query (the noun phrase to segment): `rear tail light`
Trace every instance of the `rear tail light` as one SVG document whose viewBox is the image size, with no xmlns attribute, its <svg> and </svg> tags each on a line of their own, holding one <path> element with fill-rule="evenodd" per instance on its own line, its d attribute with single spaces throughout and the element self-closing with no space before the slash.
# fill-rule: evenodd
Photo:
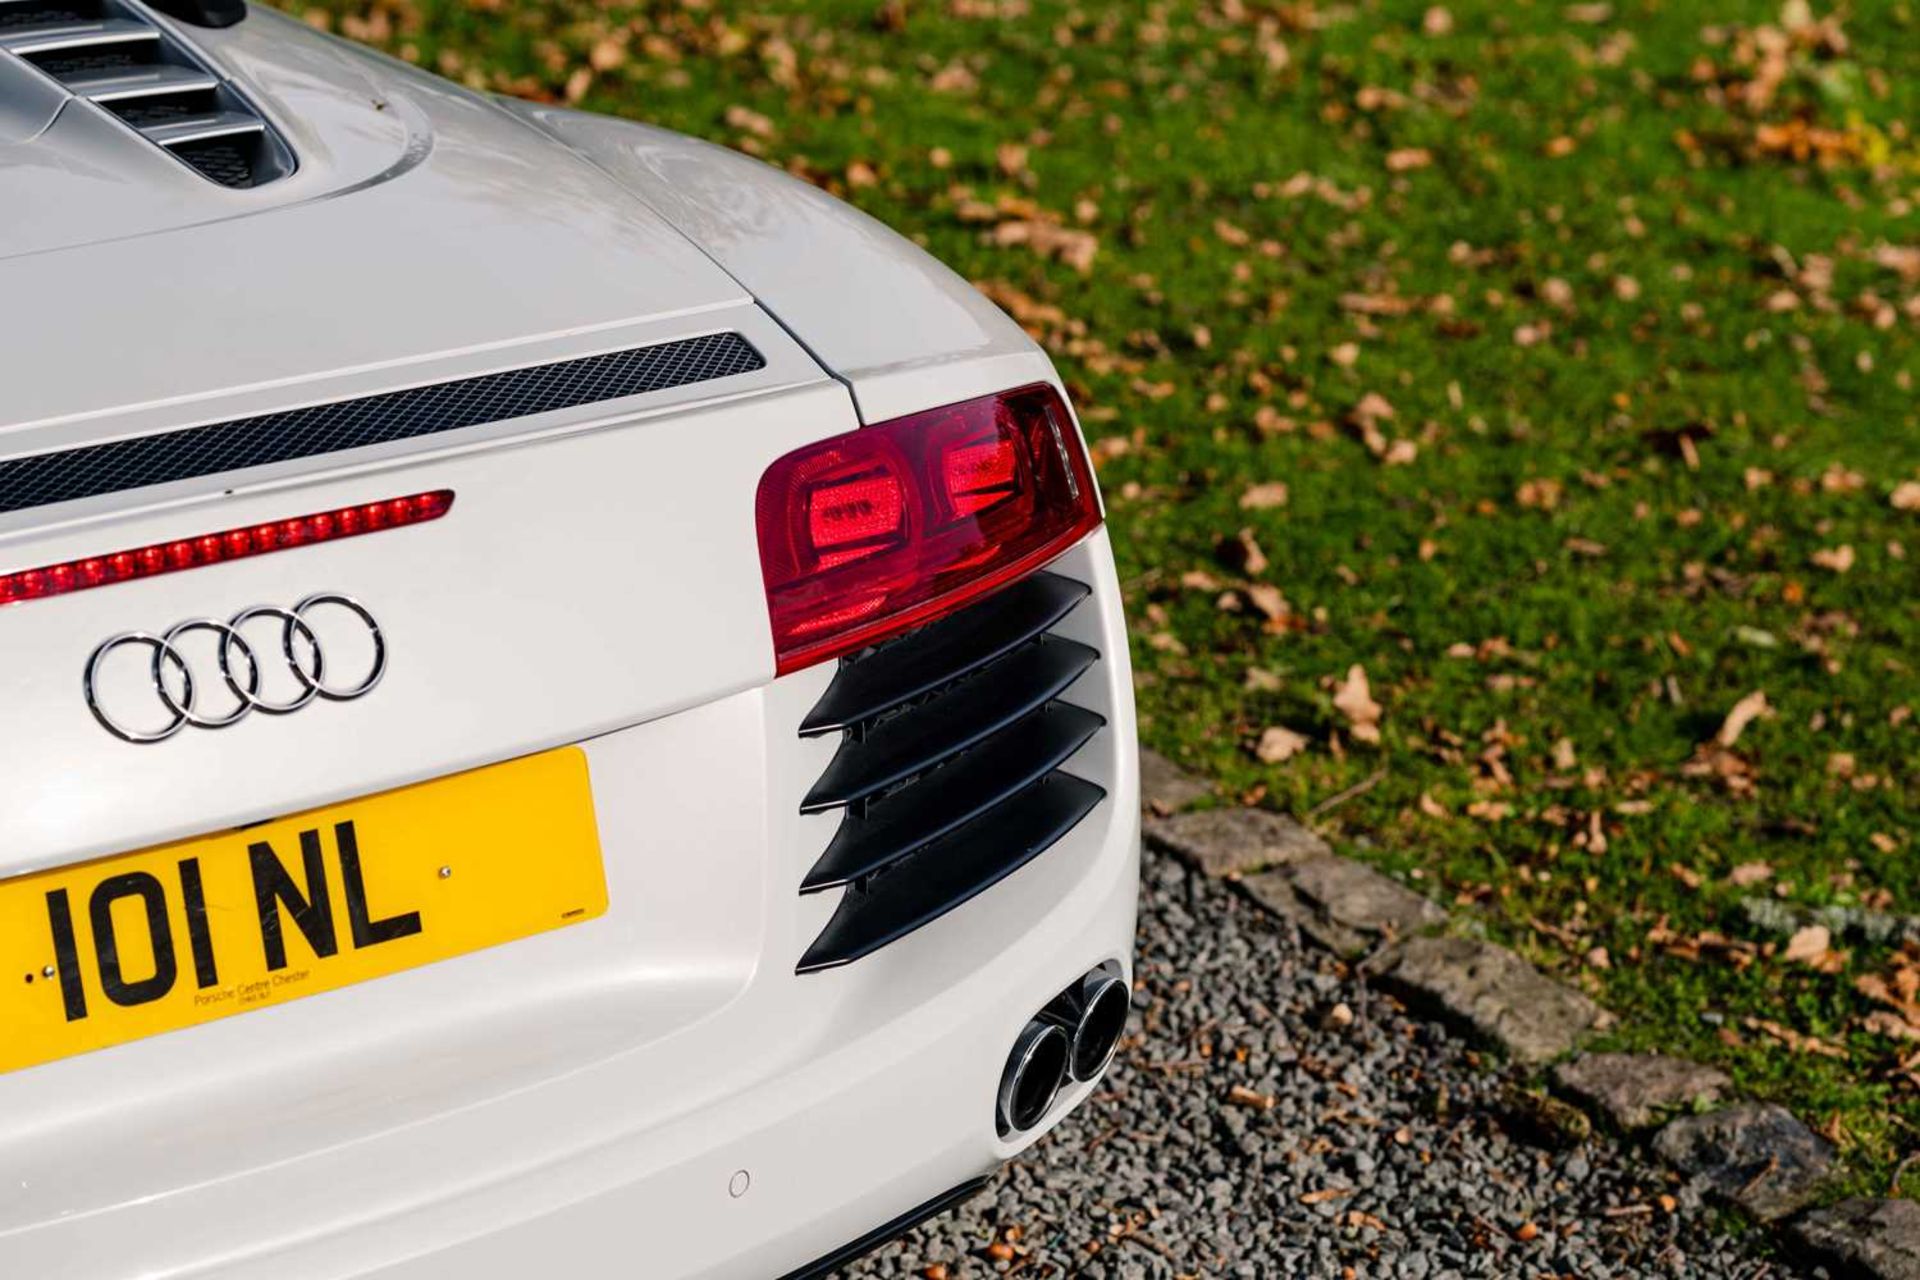
<svg viewBox="0 0 1920 1280">
<path fill-rule="evenodd" d="M 1102 518 L 1088 462 L 1059 393 L 1044 383 L 894 420 L 804 447 L 774 462 L 760 482 L 755 513 L 779 673 L 784 674 L 858 649 L 927 622 L 1036 569 L 1098 526 Z"/>
</svg>

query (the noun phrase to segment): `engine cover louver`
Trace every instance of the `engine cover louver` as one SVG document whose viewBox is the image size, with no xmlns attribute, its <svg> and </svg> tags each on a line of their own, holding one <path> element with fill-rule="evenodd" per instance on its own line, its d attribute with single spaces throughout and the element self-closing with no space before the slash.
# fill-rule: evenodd
<svg viewBox="0 0 1920 1280">
<path fill-rule="evenodd" d="M 802 802 L 802 812 L 845 811 L 831 843 L 800 884 L 802 894 L 846 887 L 835 914 L 796 966 L 802 974 L 853 962 L 957 908 L 1055 845 L 1103 800 L 1105 791 L 1062 767 L 1106 725 L 1102 715 L 1060 699 L 1100 658 L 1098 651 L 1050 631 L 1091 592 L 1084 583 L 1042 571 L 960 612 L 843 662 L 832 684 L 801 726 L 802 737 L 838 733 L 842 740 L 833 760 Z"/>
<path fill-rule="evenodd" d="M 292 153 L 263 117 L 234 87 L 212 71 L 186 44 L 154 22 L 133 0 L 0 0 L 0 48 L 39 70 L 82 101 L 113 116 L 208 179 L 228 188 L 252 188 L 285 176 L 295 168 Z"/>
</svg>

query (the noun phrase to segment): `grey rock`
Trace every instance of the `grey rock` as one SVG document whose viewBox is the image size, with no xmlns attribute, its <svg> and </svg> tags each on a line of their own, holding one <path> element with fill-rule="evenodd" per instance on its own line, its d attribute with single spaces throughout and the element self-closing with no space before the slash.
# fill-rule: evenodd
<svg viewBox="0 0 1920 1280">
<path fill-rule="evenodd" d="M 1366 953 L 1384 940 L 1395 940 L 1445 922 L 1447 913 L 1428 899 L 1392 879 L 1351 860 L 1331 856 L 1310 859 L 1245 878 L 1241 886 L 1255 901 L 1299 926 L 1303 934 L 1323 947 L 1349 957 Z"/>
<path fill-rule="evenodd" d="M 1519 1063 L 1544 1063 L 1573 1050 L 1584 1035 L 1609 1025 L 1612 1017 L 1589 998 L 1547 978 L 1511 951 L 1480 940 L 1451 937 L 1413 938 L 1390 949 L 1374 972 L 1375 981 L 1417 1008 L 1423 1008 L 1486 1043 L 1498 1046 Z"/>
<path fill-rule="evenodd" d="M 1749 929 L 1759 933 L 1789 936 L 1804 925 L 1804 914 L 1789 904 L 1773 899 L 1749 896 L 1741 899 L 1740 906 L 1743 919 Z"/>
<path fill-rule="evenodd" d="M 1783 1108 L 1772 1104 L 1746 1103 L 1708 1114 L 1682 1117 L 1667 1124 L 1652 1142 L 1655 1153 L 1684 1173 L 1694 1176 L 1716 1197 L 1768 1222 L 1786 1216 L 1808 1204 L 1832 1170 L 1833 1147 Z"/>
<path fill-rule="evenodd" d="M 1182 770 L 1164 755 L 1142 747 L 1139 751 L 1139 765 L 1142 805 L 1147 812 L 1162 815 L 1170 815 L 1188 807 L 1211 794 L 1211 788 L 1205 783 Z"/>
<path fill-rule="evenodd" d="M 1299 863 L 1290 870 L 1295 890 L 1333 923 L 1368 933 L 1389 936 L 1402 936 L 1446 922 L 1446 912 L 1424 896 L 1359 863 L 1347 859 L 1330 857 Z"/>
<path fill-rule="evenodd" d="M 1788 1226 L 1793 1241 L 1813 1260 L 1833 1268 L 1841 1275 L 1872 1280 L 1920 1280 L 1920 1204 L 1907 1200 L 1850 1199 L 1803 1215 Z"/>
<path fill-rule="evenodd" d="M 1740 901 L 1741 914 L 1750 931 L 1787 937 L 1807 926 L 1817 924 L 1828 928 L 1834 937 L 1874 946 L 1920 941 L 1920 917 L 1893 914 L 1856 907 L 1830 906 L 1815 908 L 1802 908 L 1770 898 L 1748 897 Z"/>
<path fill-rule="evenodd" d="M 1150 843 L 1175 855 L 1210 876 L 1224 876 L 1331 855 L 1326 842 L 1292 818 L 1268 811 L 1248 808 L 1223 808 L 1147 819 L 1143 831 Z"/>
<path fill-rule="evenodd" d="M 1629 1133 L 1654 1127 L 1676 1114 L 1694 1111 L 1718 1102 L 1732 1083 L 1721 1071 L 1682 1059 L 1655 1054 L 1604 1053 L 1584 1055 L 1556 1067 L 1553 1080 L 1557 1089 L 1597 1114 L 1617 1132 Z"/>
<path fill-rule="evenodd" d="M 1371 941 L 1366 935 L 1335 923 L 1320 912 L 1296 890 L 1292 877 L 1286 869 L 1249 874 L 1240 881 L 1241 887 L 1251 899 L 1270 912 L 1297 927 L 1301 937 L 1324 949 L 1345 957 L 1363 955 L 1371 949 Z"/>
</svg>

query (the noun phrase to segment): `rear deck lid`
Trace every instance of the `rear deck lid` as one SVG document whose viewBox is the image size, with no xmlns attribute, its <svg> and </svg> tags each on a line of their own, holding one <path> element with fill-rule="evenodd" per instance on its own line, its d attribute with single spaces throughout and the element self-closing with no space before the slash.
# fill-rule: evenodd
<svg viewBox="0 0 1920 1280">
<path fill-rule="evenodd" d="M 556 368 L 692 344 L 749 347 L 758 363 L 676 385 L 370 445 L 0 514 L 0 584 L 16 583 L 0 612 L 0 877 L 257 822 L 548 749 L 699 705 L 767 682 L 775 668 L 753 516 L 755 486 L 770 462 L 804 442 L 857 427 L 851 400 L 756 306 L 714 312 L 704 335 L 689 335 L 679 322 L 625 327 L 541 347 L 545 359 L 513 375 L 537 380 Z M 385 380 L 379 372 L 328 381 L 329 405 L 351 405 Z M 119 554 L 193 566 L 117 578 L 110 567 Z M 16 586 L 35 568 L 66 574 L 62 591 L 34 594 Z M 219 402 L 237 422 L 271 404 L 257 392 Z M 396 498 L 420 502 L 401 516 L 387 514 Z M 456 406 L 445 380 L 429 391 Z M 484 360 L 458 362 L 487 380 Z"/>
<path fill-rule="evenodd" d="M 253 189 L 232 189 L 208 178 L 151 139 L 115 100 L 96 101 L 10 52 L 0 52 L 0 160 L 0 366 L 0 457 L 81 441 L 109 414 L 120 432 L 142 428 L 129 414 L 164 406 L 170 419 L 193 400 L 247 387 L 292 386 L 316 376 L 432 359 L 640 321 L 690 317 L 748 300 L 745 291 L 692 244 L 588 163 L 485 99 L 255 6 L 245 21 L 224 31 L 187 30 L 194 54 L 287 145 L 292 172 Z"/>
</svg>

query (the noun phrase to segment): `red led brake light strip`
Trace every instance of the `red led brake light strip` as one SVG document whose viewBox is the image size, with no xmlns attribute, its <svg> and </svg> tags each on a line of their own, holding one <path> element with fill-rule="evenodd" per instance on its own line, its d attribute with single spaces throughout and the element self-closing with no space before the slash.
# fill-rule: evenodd
<svg viewBox="0 0 1920 1280">
<path fill-rule="evenodd" d="M 447 514 L 454 501 L 453 490 L 438 490 L 253 525 L 0 575 L 0 606 L 27 601 L 297 548 L 435 520 Z"/>
</svg>

